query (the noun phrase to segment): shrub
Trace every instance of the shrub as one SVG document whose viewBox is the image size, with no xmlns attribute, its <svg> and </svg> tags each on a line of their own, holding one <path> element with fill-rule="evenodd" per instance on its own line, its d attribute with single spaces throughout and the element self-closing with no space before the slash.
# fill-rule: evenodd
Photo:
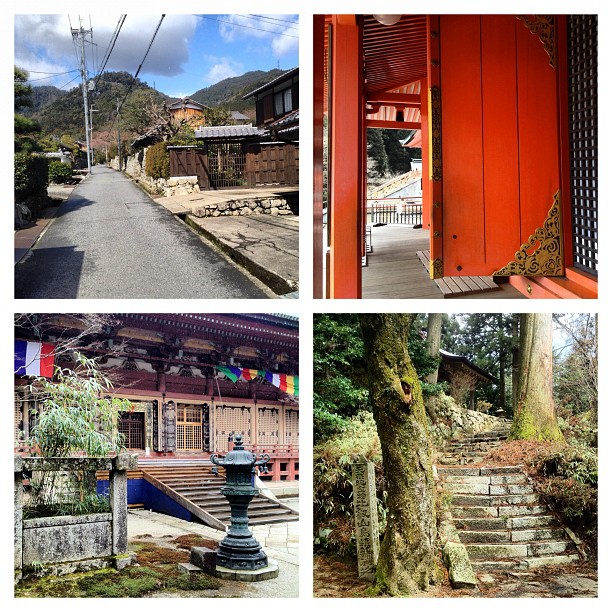
<svg viewBox="0 0 612 612">
<path fill-rule="evenodd" d="M 63 184 L 69 181 L 72 177 L 72 169 L 71 165 L 57 160 L 53 160 L 49 162 L 48 173 L 49 183 Z"/>
<path fill-rule="evenodd" d="M 568 525 L 587 541 L 594 550 L 597 546 L 598 496 L 598 469 L 596 452 L 589 448 L 568 445 L 560 447 L 555 447 L 538 455 L 533 462 L 538 474 L 537 488 L 544 501 L 560 515 Z"/>
<path fill-rule="evenodd" d="M 29 197 L 44 193 L 46 196 L 46 189 L 48 185 L 48 159 L 43 156 L 26 153 L 15 153 L 14 160 L 15 195 L 16 201 L 22 201 Z"/>
<path fill-rule="evenodd" d="M 384 480 L 381 451 L 375 423 L 372 414 L 366 411 L 361 411 L 355 416 L 345 420 L 344 431 L 314 446 L 314 474 L 313 478 L 314 504 L 315 546 L 321 549 L 337 551 L 342 555 L 355 553 L 352 490 L 352 464 L 361 457 L 375 463 L 377 496 L 380 500 L 384 500 Z M 387 515 L 383 501 L 379 501 L 379 521 Z"/>
<path fill-rule="evenodd" d="M 167 179 L 170 177 L 170 165 L 169 154 L 166 147 L 166 143 L 158 143 L 148 148 L 146 155 L 145 171 L 148 176 L 154 179 L 158 179 L 162 178 Z"/>
</svg>

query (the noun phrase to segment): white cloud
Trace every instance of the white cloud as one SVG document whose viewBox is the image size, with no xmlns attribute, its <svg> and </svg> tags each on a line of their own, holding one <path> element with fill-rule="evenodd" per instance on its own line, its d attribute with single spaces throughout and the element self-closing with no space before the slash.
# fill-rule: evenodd
<svg viewBox="0 0 612 612">
<path fill-rule="evenodd" d="M 79 28 L 78 16 L 56 15 L 15 15 L 15 64 L 31 71 L 61 72 L 78 68 L 77 55 L 70 28 Z M 189 42 L 195 33 L 198 17 L 191 15 L 167 15 L 160 28 L 142 69 L 141 74 L 168 76 L 178 75 L 189 58 Z M 108 70 L 123 70 L 134 74 L 142 60 L 160 19 L 161 15 L 132 15 L 128 13 L 106 68 Z M 92 75 L 98 70 L 120 16 L 93 15 L 81 24 L 85 30 L 92 29 L 95 47 L 87 46 L 88 70 Z M 58 80 L 67 80 L 65 75 Z M 31 74 L 31 78 L 36 78 L 36 74 Z"/>
<path fill-rule="evenodd" d="M 208 71 L 204 77 L 204 81 L 207 85 L 211 85 L 227 78 L 238 76 L 241 72 L 241 65 L 230 58 L 210 58 L 211 60 L 216 62 Z"/>
<path fill-rule="evenodd" d="M 281 57 L 298 49 L 299 37 L 298 29 L 299 19 L 297 15 L 263 15 L 259 16 L 241 15 L 224 15 L 219 17 L 219 32 L 224 41 L 229 43 L 238 40 L 246 40 L 253 39 L 267 42 L 274 57 Z"/>
</svg>

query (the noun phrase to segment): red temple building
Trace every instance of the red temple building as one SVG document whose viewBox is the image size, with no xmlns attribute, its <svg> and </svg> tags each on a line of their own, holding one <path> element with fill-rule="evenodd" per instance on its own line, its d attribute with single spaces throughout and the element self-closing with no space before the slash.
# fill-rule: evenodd
<svg viewBox="0 0 612 612">
<path fill-rule="evenodd" d="M 189 491 L 179 488 L 197 477 L 199 489 L 210 484 L 210 454 L 231 451 L 235 435 L 240 434 L 247 450 L 270 454 L 269 473 L 260 475 L 263 481 L 297 481 L 299 477 L 299 384 L 298 371 L 299 325 L 297 317 L 279 314 L 131 314 L 96 315 L 59 314 L 21 315 L 17 320 L 15 331 L 15 440 L 17 449 L 26 453 L 29 433 L 36 422 L 39 399 L 26 388 L 31 383 L 30 373 L 51 376 L 50 362 L 65 368 L 73 369 L 75 349 L 89 357 L 96 357 L 100 367 L 113 383 L 110 395 L 131 400 L 131 410 L 119 415 L 119 429 L 124 435 L 124 446 L 139 456 L 139 472 L 131 475 L 128 490 L 131 504 L 144 500 L 145 506 L 179 516 L 191 514 L 216 527 L 214 510 L 201 508 L 200 502 L 189 501 Z M 182 470 L 178 484 L 171 482 L 173 470 L 176 475 Z M 44 352 L 37 363 L 36 350 Z"/>
<path fill-rule="evenodd" d="M 503 278 L 525 296 L 540 298 L 597 298 L 597 15 L 314 15 L 314 297 L 362 298 L 362 260 L 366 251 L 366 128 L 418 130 L 422 152 L 422 231 L 428 234 L 431 278 L 477 276 Z"/>
</svg>

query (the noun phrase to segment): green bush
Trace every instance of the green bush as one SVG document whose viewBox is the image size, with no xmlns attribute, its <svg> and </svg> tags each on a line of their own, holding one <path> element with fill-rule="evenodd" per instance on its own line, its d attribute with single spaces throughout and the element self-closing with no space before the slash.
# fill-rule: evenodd
<svg viewBox="0 0 612 612">
<path fill-rule="evenodd" d="M 372 414 L 364 410 L 355 416 L 345 420 L 342 432 L 315 445 L 313 453 L 314 523 L 315 528 L 314 543 L 316 549 L 336 552 L 343 556 L 354 556 L 355 552 L 352 489 L 352 463 L 363 458 L 373 462 L 375 466 L 379 516 L 379 522 L 383 523 L 386 515 L 382 458 L 378 435 Z"/>
<path fill-rule="evenodd" d="M 72 177 L 72 168 L 70 164 L 62 162 L 58 160 L 53 160 L 49 162 L 48 173 L 49 183 L 63 184 L 69 181 Z"/>
<path fill-rule="evenodd" d="M 49 181 L 48 174 L 48 159 L 43 156 L 27 153 L 16 153 L 14 157 L 15 197 L 17 201 L 22 201 L 29 197 L 44 193 L 46 196 L 46 190 Z"/>
<path fill-rule="evenodd" d="M 152 146 L 147 149 L 145 171 L 148 176 L 154 179 L 158 179 L 162 178 L 167 179 L 170 177 L 170 165 L 169 154 L 166 147 L 166 143 L 159 143 Z"/>
<path fill-rule="evenodd" d="M 576 531 L 595 550 L 597 546 L 598 498 L 598 467 L 596 451 L 585 447 L 566 446 L 556 447 L 539 455 L 535 460 L 534 464 L 540 477 L 536 483 L 538 492 L 549 506 L 562 517 L 569 527 Z"/>
</svg>

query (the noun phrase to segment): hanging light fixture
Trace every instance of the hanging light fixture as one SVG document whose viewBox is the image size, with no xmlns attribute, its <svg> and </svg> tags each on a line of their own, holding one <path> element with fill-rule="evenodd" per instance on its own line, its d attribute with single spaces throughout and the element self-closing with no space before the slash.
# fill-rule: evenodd
<svg viewBox="0 0 612 612">
<path fill-rule="evenodd" d="M 378 14 L 380 15 L 372 15 L 376 20 L 383 25 L 388 25 L 386 26 L 394 25 L 401 20 L 402 15 L 384 15 Z"/>
</svg>

